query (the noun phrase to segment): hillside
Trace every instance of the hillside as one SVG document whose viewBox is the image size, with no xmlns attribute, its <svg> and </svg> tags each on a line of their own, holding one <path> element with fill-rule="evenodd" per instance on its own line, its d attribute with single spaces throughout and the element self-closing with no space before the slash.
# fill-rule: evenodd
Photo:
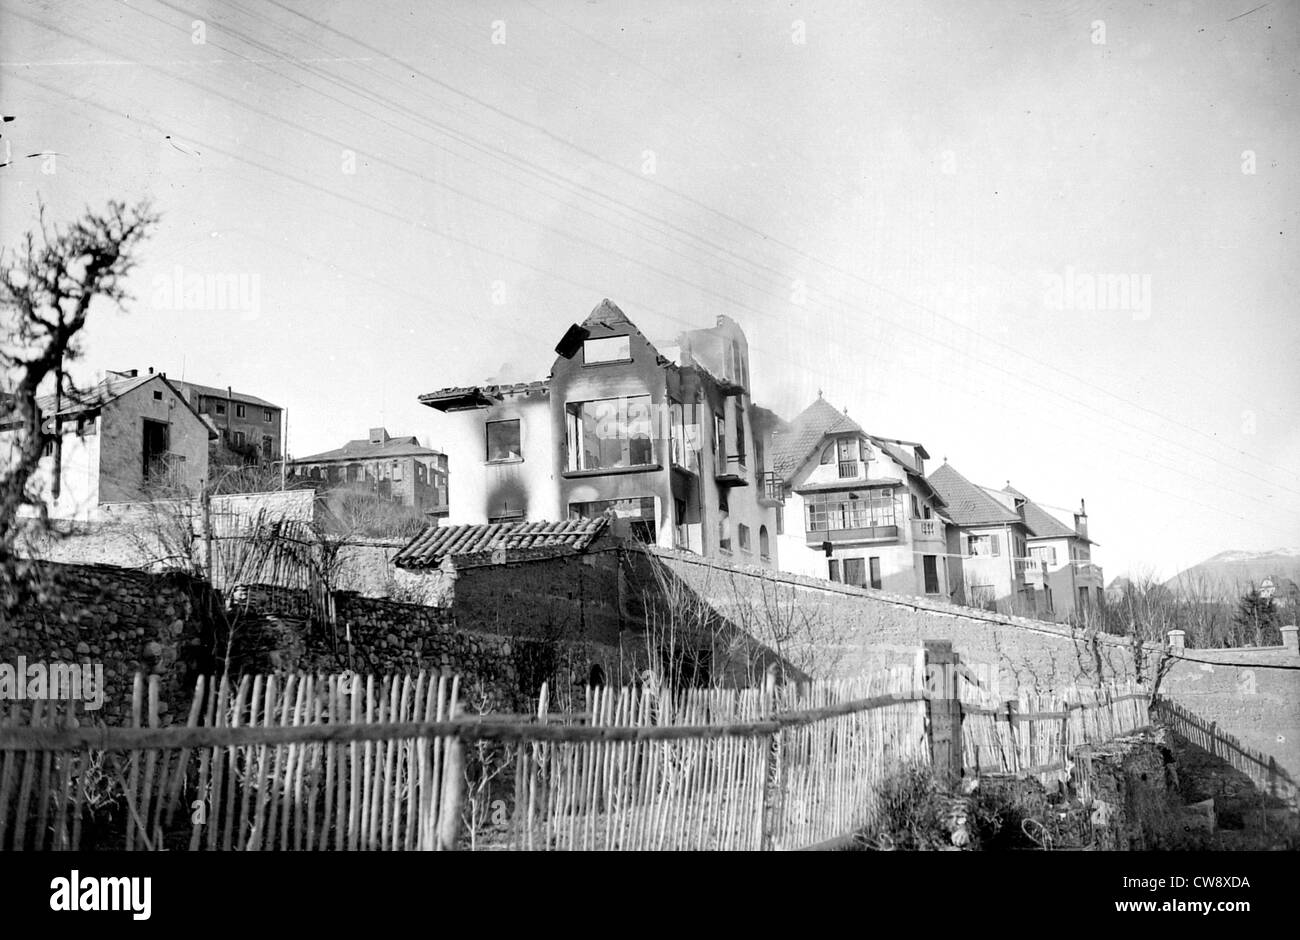
<svg viewBox="0 0 1300 940">
<path fill-rule="evenodd" d="M 1264 552 L 1228 551 L 1220 553 L 1181 572 L 1166 582 L 1166 586 L 1177 593 L 1184 586 L 1202 583 L 1225 596 L 1237 596 L 1252 583 L 1258 585 L 1269 577 L 1282 589 L 1281 578 L 1300 583 L 1300 549 L 1284 548 Z"/>
</svg>

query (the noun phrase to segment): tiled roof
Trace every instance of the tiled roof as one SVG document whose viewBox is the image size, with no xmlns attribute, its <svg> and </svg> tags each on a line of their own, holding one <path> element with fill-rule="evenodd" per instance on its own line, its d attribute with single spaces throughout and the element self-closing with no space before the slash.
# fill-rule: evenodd
<svg viewBox="0 0 1300 940">
<path fill-rule="evenodd" d="M 159 372 L 145 375 L 130 377 L 113 374 L 87 389 L 77 391 L 70 395 L 64 395 L 60 403 L 59 415 L 64 418 L 93 411 L 154 380 L 160 381 L 175 393 L 184 407 L 202 422 L 203 418 L 167 378 Z M 55 404 L 55 395 L 38 396 L 36 402 L 43 419 L 49 418 L 52 427 Z M 217 435 L 215 430 L 205 422 L 210 439 L 214 439 Z"/>
<path fill-rule="evenodd" d="M 64 395 L 60 404 L 60 414 L 66 416 L 93 410 L 160 376 L 151 374 L 143 376 L 132 377 L 114 376 L 103 380 L 87 389 L 77 392 L 72 395 Z M 52 415 L 55 405 L 55 396 L 51 394 L 37 397 L 37 405 L 42 415 Z"/>
<path fill-rule="evenodd" d="M 179 380 L 172 380 L 175 387 L 183 391 L 189 388 L 202 396 L 226 399 L 236 402 L 250 404 L 266 408 L 281 410 L 281 407 L 258 397 L 222 388 L 215 387 Z"/>
<path fill-rule="evenodd" d="M 929 475 L 928 480 L 932 487 L 946 503 L 946 511 L 954 523 L 960 526 L 985 525 L 1021 522 L 1019 514 L 1005 506 L 978 486 L 972 483 L 955 470 L 951 465 L 945 463 Z"/>
<path fill-rule="evenodd" d="M 786 430 L 773 435 L 772 448 L 772 466 L 775 473 L 783 479 L 788 480 L 808 458 L 813 448 L 828 434 L 844 432 L 864 433 L 859 425 L 845 414 L 837 410 L 823 398 L 819 398 L 794 419 Z"/>
<path fill-rule="evenodd" d="M 1008 484 L 1003 491 L 1025 499 L 1025 522 L 1031 537 L 1038 538 L 1079 538 L 1078 533 Z"/>
<path fill-rule="evenodd" d="M 414 456 L 442 456 L 440 451 L 419 445 L 417 437 L 412 436 L 391 438 L 381 443 L 373 443 L 368 439 L 350 440 L 343 447 L 309 456 L 294 459 L 291 464 L 326 462 L 338 460 L 360 460 Z"/>
<path fill-rule="evenodd" d="M 580 519 L 557 523 L 544 521 L 471 525 L 429 526 L 393 557 L 393 564 L 405 568 L 437 567 L 445 556 L 472 554 L 500 549 L 513 550 L 556 547 L 581 552 L 605 531 L 609 521 L 602 517 L 595 519 Z"/>
</svg>

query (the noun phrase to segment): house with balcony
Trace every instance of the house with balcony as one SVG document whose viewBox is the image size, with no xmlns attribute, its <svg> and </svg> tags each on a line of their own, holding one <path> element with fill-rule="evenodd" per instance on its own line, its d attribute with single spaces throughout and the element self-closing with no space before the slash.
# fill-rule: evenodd
<svg viewBox="0 0 1300 940">
<path fill-rule="evenodd" d="M 946 563 L 947 527 L 944 501 L 925 478 L 924 462 L 929 456 L 922 444 L 869 434 L 853 419 L 820 398 L 772 436 L 770 469 L 764 473 L 765 495 L 782 501 L 777 539 L 782 570 L 898 593 L 949 599 L 957 586 Z"/>
<path fill-rule="evenodd" d="M 1088 523 L 1085 504 L 1082 499 L 1070 525 L 1017 490 L 1008 482 L 1003 492 L 1023 501 L 1024 513 L 1028 534 L 1027 542 L 1029 559 L 1027 570 L 1029 582 L 1039 594 L 1038 611 L 1059 620 L 1065 620 L 1102 606 L 1106 600 L 1102 568 L 1091 561 L 1091 548 L 1094 543 L 1088 538 Z"/>
<path fill-rule="evenodd" d="M 59 435 L 47 444 L 34 481 L 52 518 L 86 521 L 100 518 L 104 504 L 137 501 L 150 495 L 198 493 L 208 476 L 210 429 L 177 388 L 162 375 L 109 371 L 100 383 L 72 395 L 46 395 L 37 399 L 45 432 Z M 0 457 L 16 446 L 21 428 L 0 428 Z"/>
<path fill-rule="evenodd" d="M 446 515 L 448 502 L 448 464 L 446 455 L 435 449 L 421 445 L 415 436 L 390 436 L 385 427 L 371 428 L 368 438 L 348 441 L 340 448 L 289 461 L 288 476 L 314 486 L 319 490 L 350 487 L 414 509 L 422 513 L 438 516 Z"/>
<path fill-rule="evenodd" d="M 964 601 L 973 606 L 1026 616 L 1039 616 L 1046 613 L 1046 596 L 1042 590 L 1045 577 L 1044 566 L 1027 554 L 1030 531 L 1026 517 L 1026 499 L 1019 494 L 980 486 L 968 480 L 949 464 L 945 463 L 929 475 L 929 482 L 944 500 L 948 517 L 953 524 L 949 540 L 950 557 L 961 565 Z"/>
<path fill-rule="evenodd" d="M 448 524 L 472 524 L 595 518 L 611 512 L 617 534 L 738 563 L 776 567 L 775 501 L 765 498 L 759 472 L 763 458 L 749 391 L 749 356 L 745 334 L 734 321 L 720 315 L 713 327 L 680 333 L 674 345 L 659 350 L 614 303 L 604 299 L 581 324 L 571 325 L 556 345 L 557 355 L 548 378 L 526 383 L 445 388 L 420 396 L 421 403 L 440 412 L 439 434 L 457 479 L 449 500 Z"/>
</svg>

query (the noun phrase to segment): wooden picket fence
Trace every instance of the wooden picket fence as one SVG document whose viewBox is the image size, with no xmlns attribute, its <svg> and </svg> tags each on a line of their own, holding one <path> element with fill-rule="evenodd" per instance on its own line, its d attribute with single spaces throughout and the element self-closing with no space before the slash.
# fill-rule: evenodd
<svg viewBox="0 0 1300 940">
<path fill-rule="evenodd" d="M 0 849 L 423 850 L 458 848 L 549 850 L 776 850 L 841 845 L 876 819 L 878 785 L 895 767 L 931 761 L 930 698 L 934 694 L 922 655 L 914 663 L 854 679 L 748 689 L 657 690 L 640 687 L 587 689 L 585 712 L 551 714 L 544 688 L 535 715 L 460 715 L 458 680 L 425 673 L 409 676 L 245 676 L 237 682 L 200 680 L 184 725 L 161 726 L 158 679 L 135 679 L 131 728 L 89 726 L 71 705 L 36 702 L 0 717 Z M 963 703 L 960 740 L 968 772 L 1034 774 L 1054 780 L 1067 773 L 1070 750 L 1147 724 L 1145 692 L 1132 685 L 1048 695 L 1023 694 L 1011 705 Z"/>
<path fill-rule="evenodd" d="M 236 684 L 199 679 L 185 726 L 160 727 L 158 678 L 135 677 L 132 727 L 107 729 L 84 726 L 70 703 L 32 702 L 30 716 L 21 716 L 16 702 L 0 727 L 0 850 L 106 848 L 120 849 L 315 850 L 439 849 L 453 844 L 461 810 L 458 801 L 463 775 L 458 740 L 427 731 L 456 718 L 458 680 L 421 673 L 415 676 L 245 676 Z M 87 834 L 83 824 L 107 807 L 116 823 L 109 831 Z"/>
<path fill-rule="evenodd" d="M 1021 691 L 1015 700 L 995 705 L 985 700 L 985 704 L 962 702 L 962 732 L 963 766 L 968 774 L 1016 774 L 1037 776 L 1046 785 L 1069 779 L 1071 753 L 1081 744 L 1102 742 L 1150 724 L 1148 709 L 1149 693 L 1135 682 L 1109 684 L 1100 688 L 1072 688 L 1052 693 Z"/>
<path fill-rule="evenodd" d="M 922 678 L 910 667 L 852 680 L 831 680 L 762 689 L 692 689 L 661 697 L 638 687 L 591 689 L 589 723 L 554 726 L 552 739 L 518 746 L 514 761 L 513 810 L 504 832 L 485 834 L 487 847 L 538 850 L 754 850 L 808 847 L 847 836 L 873 821 L 878 784 L 898 762 L 929 762 Z M 537 715 L 547 721 L 545 691 Z"/>
</svg>

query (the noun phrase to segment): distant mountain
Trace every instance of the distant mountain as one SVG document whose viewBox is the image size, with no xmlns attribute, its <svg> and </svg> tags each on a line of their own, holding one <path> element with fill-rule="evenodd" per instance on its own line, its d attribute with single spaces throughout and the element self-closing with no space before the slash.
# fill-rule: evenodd
<svg viewBox="0 0 1300 940">
<path fill-rule="evenodd" d="M 1280 596 L 1300 580 L 1300 549 L 1284 548 L 1263 552 L 1225 551 L 1182 571 L 1166 582 L 1166 586 L 1176 593 L 1201 584 L 1223 597 L 1237 597 L 1252 584 L 1258 586 L 1267 579 L 1272 579 Z"/>
</svg>

